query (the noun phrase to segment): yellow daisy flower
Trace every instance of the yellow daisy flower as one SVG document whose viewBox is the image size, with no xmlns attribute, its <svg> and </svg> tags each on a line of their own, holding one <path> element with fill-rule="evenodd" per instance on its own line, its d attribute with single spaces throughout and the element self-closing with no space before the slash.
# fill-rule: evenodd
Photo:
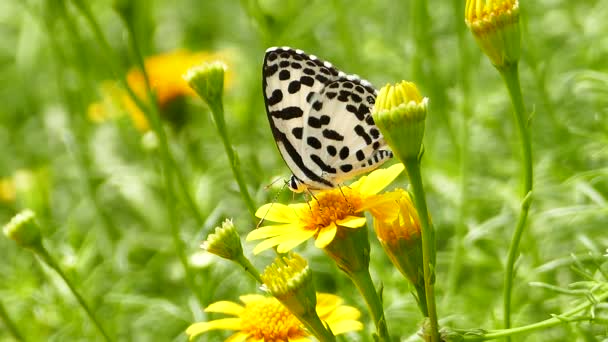
<svg viewBox="0 0 608 342">
<path fill-rule="evenodd" d="M 226 340 L 230 342 L 253 341 L 278 342 L 311 341 L 311 336 L 301 323 L 275 298 L 262 295 L 252 294 L 239 297 L 243 305 L 228 301 L 219 301 L 208 306 L 204 311 L 226 314 L 236 316 L 231 318 L 224 318 L 207 322 L 194 323 L 187 328 L 186 333 L 191 340 L 203 333 L 213 330 L 231 330 L 238 331 Z M 318 293 L 316 310 L 320 318 L 327 323 L 335 335 L 360 330 L 364 327 L 358 320 L 361 313 L 354 307 L 342 305 L 343 301 L 340 297 L 330 294 Z"/>
<path fill-rule="evenodd" d="M 360 179 L 349 186 L 319 192 L 315 194 L 313 199 L 307 203 L 301 203 L 286 205 L 275 203 L 265 204 L 257 210 L 256 216 L 269 221 L 280 223 L 261 227 L 251 232 L 247 237 L 247 241 L 265 239 L 255 247 L 254 254 L 276 246 L 279 253 L 285 253 L 312 237 L 316 238 L 315 247 L 324 248 L 331 243 L 335 236 L 338 226 L 348 228 L 360 228 L 366 224 L 366 218 L 362 215 L 362 211 L 369 211 L 376 219 L 387 220 L 397 216 L 399 211 L 395 201 L 401 196 L 397 193 L 391 193 L 377 194 L 387 186 L 401 173 L 404 168 L 403 164 L 396 164 L 388 168 L 376 170 Z"/>
<path fill-rule="evenodd" d="M 15 200 L 16 194 L 15 186 L 14 181 L 10 178 L 0 178 L 0 202 L 10 203 L 11 202 Z"/>
<path fill-rule="evenodd" d="M 183 50 L 178 50 L 171 52 L 149 57 L 144 62 L 145 68 L 149 78 L 151 87 L 157 99 L 158 104 L 161 109 L 174 99 L 185 96 L 197 96 L 194 91 L 182 77 L 190 68 L 204 62 L 216 60 L 226 60 L 225 54 L 218 54 L 203 52 L 190 52 Z M 102 101 L 91 104 L 88 109 L 88 118 L 95 122 L 102 122 L 119 113 L 123 110 L 129 113 L 137 129 L 141 131 L 149 131 L 149 124 L 140 109 L 132 100 L 127 93 L 112 82 L 104 82 L 101 87 L 101 91 L 104 98 Z M 138 68 L 132 68 L 126 76 L 127 82 L 136 95 L 142 99 L 147 99 L 147 94 L 144 76 Z"/>
</svg>

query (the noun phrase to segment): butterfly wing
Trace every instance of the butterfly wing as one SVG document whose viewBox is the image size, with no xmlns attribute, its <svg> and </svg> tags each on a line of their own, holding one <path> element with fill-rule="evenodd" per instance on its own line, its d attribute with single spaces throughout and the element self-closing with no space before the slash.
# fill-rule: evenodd
<svg viewBox="0 0 608 342">
<path fill-rule="evenodd" d="M 322 172 L 322 177 L 330 182 L 335 186 L 357 175 L 373 170 L 392 157 L 392 153 L 386 144 L 382 135 L 373 120 L 371 113 L 375 100 L 376 91 L 367 81 L 361 80 L 355 76 L 350 75 L 328 83 L 313 100 L 307 120 L 304 124 L 302 145 L 306 164 L 316 165 Z"/>
<path fill-rule="evenodd" d="M 296 177 L 305 183 L 320 187 L 332 187 L 332 185 L 322 177 L 321 172 L 314 164 L 310 164 L 302 154 L 302 143 L 304 122 L 311 108 L 311 102 L 327 84 L 345 75 L 327 62 L 322 61 L 313 55 L 308 55 L 301 51 L 288 48 L 275 48 L 266 51 L 263 67 L 263 89 L 266 109 L 270 126 L 278 148 L 287 165 Z"/>
<path fill-rule="evenodd" d="M 267 113 L 272 132 L 280 153 L 295 177 L 310 189 L 323 189 L 336 187 L 340 183 L 359 174 L 372 170 L 391 157 L 392 153 L 385 143 L 370 114 L 375 100 L 376 91 L 370 83 L 353 75 L 347 75 L 328 62 L 306 54 L 302 51 L 284 47 L 266 50 L 263 68 L 263 90 Z"/>
</svg>

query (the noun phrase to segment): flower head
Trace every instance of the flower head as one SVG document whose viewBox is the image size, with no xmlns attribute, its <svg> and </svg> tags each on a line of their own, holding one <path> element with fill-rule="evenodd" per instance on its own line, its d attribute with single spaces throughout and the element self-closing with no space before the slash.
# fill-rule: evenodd
<svg viewBox="0 0 608 342">
<path fill-rule="evenodd" d="M 201 247 L 210 253 L 214 254 L 223 258 L 231 260 L 238 260 L 243 255 L 243 251 L 240 238 L 232 221 L 233 220 L 227 219 L 223 222 L 221 227 L 216 227 L 214 233 L 210 234 L 204 242 Z"/>
<path fill-rule="evenodd" d="M 215 61 L 210 63 L 206 63 L 190 68 L 184 76 L 184 78 L 192 89 L 211 107 L 221 103 L 221 99 L 223 94 L 224 82 L 224 75 L 227 67 L 223 62 Z"/>
<path fill-rule="evenodd" d="M 11 202 L 15 200 L 16 196 L 16 191 L 14 182 L 12 178 L 0 178 L 0 202 L 10 203 Z"/>
<path fill-rule="evenodd" d="M 158 104 L 161 109 L 167 109 L 178 99 L 189 96 L 197 95 L 181 76 L 190 68 L 209 60 L 225 59 L 222 54 L 215 54 L 204 52 L 189 52 L 182 50 L 161 54 L 147 58 L 144 63 L 147 74 Z M 88 115 L 90 119 L 96 122 L 104 121 L 125 111 L 129 113 L 137 129 L 144 131 L 149 130 L 149 125 L 143 113 L 127 93 L 112 82 L 104 82 L 101 87 L 103 97 L 102 101 L 91 104 L 88 109 Z M 147 99 L 147 93 L 144 75 L 139 69 L 133 68 L 128 73 L 126 77 L 128 85 L 140 99 Z"/>
<path fill-rule="evenodd" d="M 26 248 L 36 249 L 42 246 L 42 238 L 40 228 L 36 222 L 34 212 L 28 209 L 27 209 L 15 215 L 4 227 L 3 231 L 6 236 L 14 241 L 19 245 Z"/>
<path fill-rule="evenodd" d="M 472 32 L 481 49 L 490 59 L 495 66 L 500 69 L 517 63 L 520 55 L 519 5 L 517 0 L 467 0 L 465 10 L 465 22 Z"/>
<path fill-rule="evenodd" d="M 186 331 L 191 340 L 202 333 L 213 330 L 230 330 L 238 331 L 227 340 L 232 341 L 307 341 L 311 340 L 310 334 L 293 314 L 274 297 L 253 294 L 241 296 L 240 300 L 244 305 L 228 301 L 221 301 L 212 304 L 205 309 L 206 312 L 224 313 L 235 317 L 195 323 L 188 327 Z M 352 331 L 361 330 L 363 326 L 359 321 L 360 313 L 356 308 L 342 305 L 343 301 L 340 297 L 330 294 L 318 293 L 316 311 L 319 317 L 328 324 L 332 332 L 336 335 Z"/>
<path fill-rule="evenodd" d="M 415 84 L 410 82 L 403 81 L 393 85 L 388 84 L 381 89 L 375 103 L 374 109 L 372 113 L 374 121 L 383 134 L 386 141 L 396 155 L 403 161 L 408 158 L 417 158 L 420 153 L 425 126 L 425 122 L 428 104 L 428 98 L 422 97 Z"/>
<path fill-rule="evenodd" d="M 422 276 L 423 274 L 421 230 L 420 222 L 417 211 L 413 204 L 409 194 L 403 190 L 395 190 L 400 192 L 402 196 L 398 199 L 399 215 L 393 220 L 382 221 L 380 220 L 374 220 L 374 227 L 377 237 L 391 261 L 403 275 L 407 277 L 413 285 L 424 285 Z"/>
<path fill-rule="evenodd" d="M 385 169 L 378 169 L 363 177 L 349 186 L 319 192 L 315 194 L 313 199 L 307 203 L 302 203 L 287 205 L 276 203 L 265 204 L 257 210 L 256 216 L 269 221 L 281 223 L 264 226 L 254 230 L 248 235 L 247 241 L 265 239 L 253 249 L 256 254 L 262 251 L 277 246 L 278 253 L 284 253 L 299 245 L 311 237 L 315 239 L 315 245 L 319 248 L 324 248 L 332 242 L 339 227 L 355 229 L 365 225 L 367 219 L 361 214 L 365 211 L 369 211 L 375 217 L 384 218 L 396 214 L 392 207 L 397 195 L 390 193 L 378 194 L 387 186 L 401 173 L 404 168 L 402 164 L 397 164 Z"/>
</svg>

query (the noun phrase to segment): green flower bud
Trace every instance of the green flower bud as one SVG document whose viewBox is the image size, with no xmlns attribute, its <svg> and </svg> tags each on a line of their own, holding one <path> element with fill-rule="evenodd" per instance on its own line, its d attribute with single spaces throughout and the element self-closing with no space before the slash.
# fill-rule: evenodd
<svg viewBox="0 0 608 342">
<path fill-rule="evenodd" d="M 42 246 L 42 238 L 40 228 L 35 220 L 35 215 L 33 211 L 26 209 L 13 217 L 4 227 L 3 230 L 4 234 L 9 238 L 13 240 L 19 245 L 24 248 L 37 249 Z"/>
<path fill-rule="evenodd" d="M 307 261 L 300 256 L 294 253 L 290 253 L 288 257 L 279 257 L 270 265 L 266 268 L 261 276 L 265 286 L 271 294 L 277 298 L 283 305 L 289 309 L 292 314 L 304 322 L 316 316 L 316 307 L 317 301 L 315 288 L 312 279 L 312 272 L 309 267 Z"/>
<path fill-rule="evenodd" d="M 244 256 L 240 238 L 232 221 L 233 220 L 227 219 L 223 222 L 221 227 L 216 227 L 214 233 L 210 234 L 201 246 L 205 250 L 208 252 L 229 260 L 237 261 Z"/>
<path fill-rule="evenodd" d="M 215 61 L 190 68 L 184 76 L 184 78 L 188 83 L 205 102 L 213 109 L 220 105 L 223 94 L 224 84 L 224 74 L 227 67 L 223 62 Z"/>
<path fill-rule="evenodd" d="M 401 161 L 411 158 L 417 158 L 421 150 L 428 104 L 428 98 L 421 96 L 414 83 L 403 81 L 394 85 L 387 85 L 382 88 L 377 97 L 372 115 L 375 123 L 381 131 L 386 141 L 393 151 Z"/>
</svg>

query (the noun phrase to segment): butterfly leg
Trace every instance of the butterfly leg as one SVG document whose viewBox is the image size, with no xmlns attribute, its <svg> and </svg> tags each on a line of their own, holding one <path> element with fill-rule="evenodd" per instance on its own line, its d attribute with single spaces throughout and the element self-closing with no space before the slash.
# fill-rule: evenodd
<svg viewBox="0 0 608 342">
<path fill-rule="evenodd" d="M 342 185 L 340 184 L 338 184 L 338 188 L 343 196 L 346 203 L 348 207 L 350 213 L 353 214 L 354 214 L 354 208 L 350 203 L 347 198 L 342 189 Z M 346 184 L 345 187 L 348 187 Z"/>
</svg>

